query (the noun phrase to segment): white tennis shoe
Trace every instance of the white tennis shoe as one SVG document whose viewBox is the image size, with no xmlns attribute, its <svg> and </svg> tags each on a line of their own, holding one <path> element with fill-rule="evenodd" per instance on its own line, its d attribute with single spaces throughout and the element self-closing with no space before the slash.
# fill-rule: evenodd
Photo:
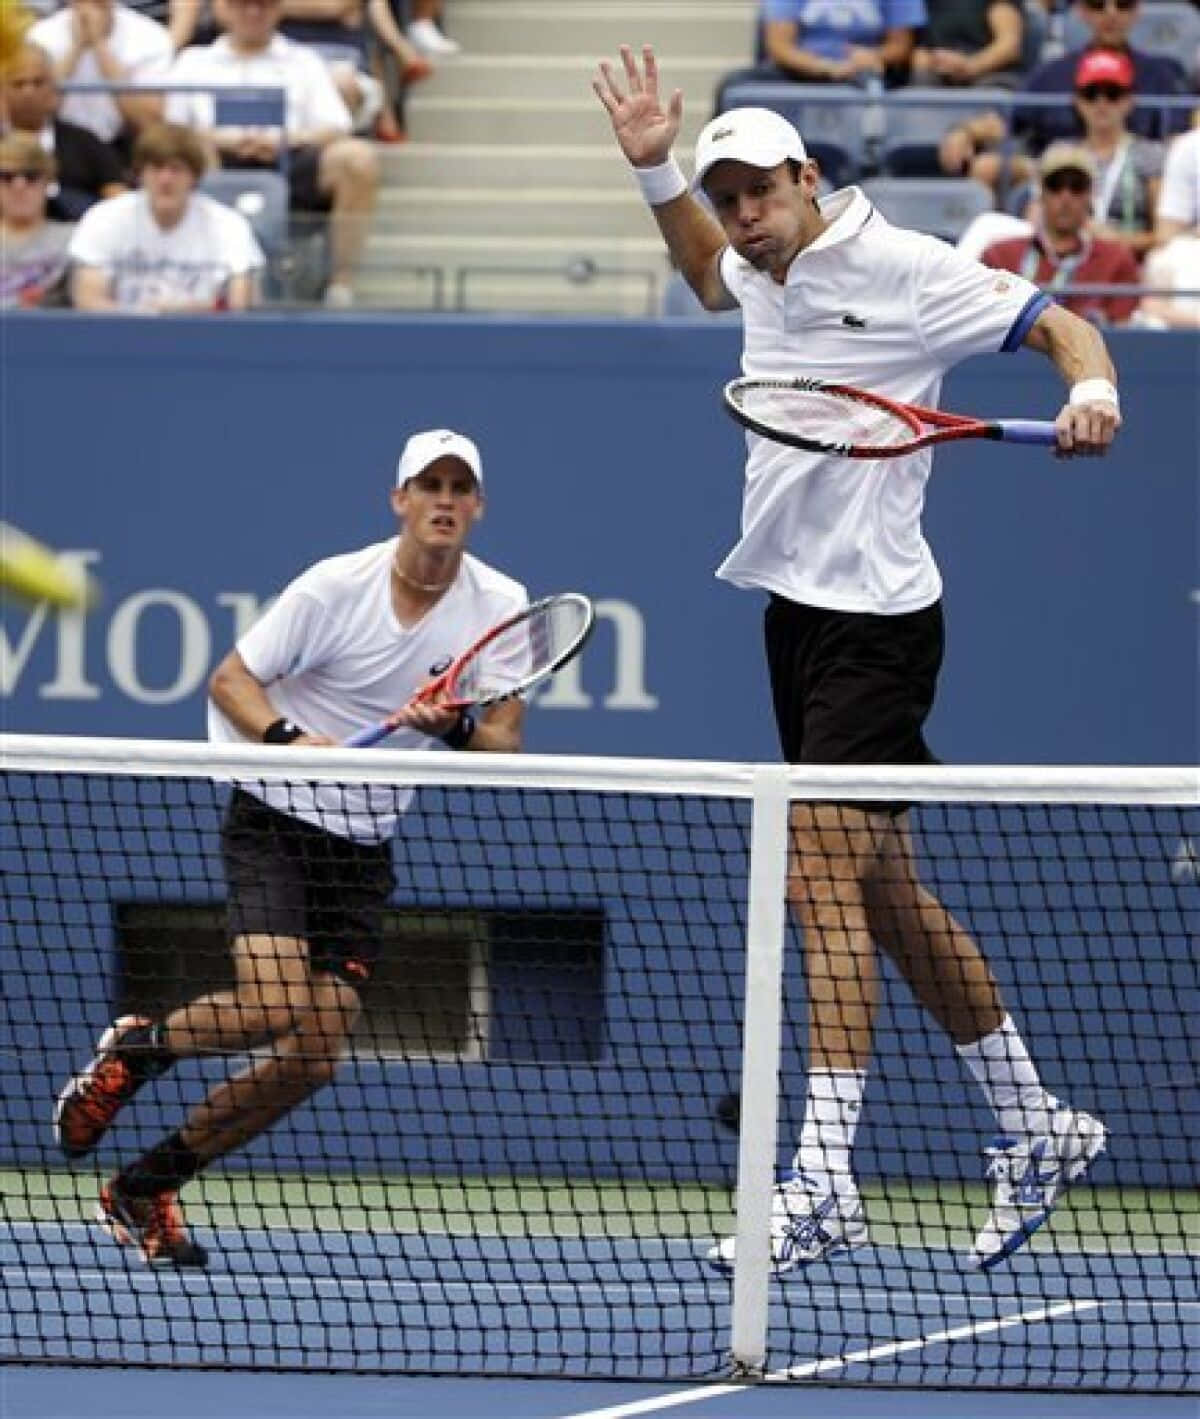
<svg viewBox="0 0 1200 1419">
<path fill-rule="evenodd" d="M 1048 1133 L 1020 1138 L 997 1138 L 985 1152 L 988 1162 L 985 1174 L 995 1187 L 992 1211 L 977 1237 L 970 1256 L 973 1266 L 990 1270 L 1021 1247 L 1046 1220 L 1067 1188 L 1081 1178 L 1093 1160 L 1105 1149 L 1106 1129 L 1099 1121 L 1084 1112 L 1061 1108 L 1052 1113 Z"/>
<path fill-rule="evenodd" d="M 796 1172 L 774 1188 L 770 1225 L 771 1238 L 770 1257 L 773 1274 L 777 1276 L 863 1245 L 868 1241 L 868 1232 L 857 1188 L 849 1176 L 833 1179 L 828 1175 L 817 1176 Z M 735 1256 L 735 1238 L 730 1235 L 709 1248 L 706 1258 L 709 1265 L 725 1274 L 733 1270 Z"/>
</svg>

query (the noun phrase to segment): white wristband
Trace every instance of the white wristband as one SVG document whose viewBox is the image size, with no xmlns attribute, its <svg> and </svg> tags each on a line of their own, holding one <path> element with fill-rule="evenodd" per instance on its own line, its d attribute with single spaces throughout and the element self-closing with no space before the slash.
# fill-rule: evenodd
<svg viewBox="0 0 1200 1419">
<path fill-rule="evenodd" d="M 1083 380 L 1074 384 L 1070 390 L 1068 403 L 1072 405 L 1096 402 L 1107 402 L 1119 409 L 1119 400 L 1118 393 L 1114 385 L 1106 379 L 1097 377 Z"/>
<path fill-rule="evenodd" d="M 651 206 L 662 205 L 675 199 L 687 192 L 688 185 L 683 173 L 673 156 L 669 156 L 663 163 L 650 168 L 634 167 L 633 172 L 646 202 Z"/>
</svg>

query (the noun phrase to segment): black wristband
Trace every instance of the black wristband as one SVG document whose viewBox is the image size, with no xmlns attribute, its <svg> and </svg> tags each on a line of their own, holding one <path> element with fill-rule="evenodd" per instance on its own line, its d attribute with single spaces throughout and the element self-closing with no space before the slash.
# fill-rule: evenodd
<svg viewBox="0 0 1200 1419">
<path fill-rule="evenodd" d="M 263 732 L 261 738 L 263 743 L 277 745 L 287 745 L 305 734 L 306 730 L 286 717 L 282 717 L 269 724 Z"/>
<path fill-rule="evenodd" d="M 452 749 L 459 750 L 466 747 L 476 728 L 475 720 L 470 713 L 464 710 L 451 730 L 442 736 L 442 742 Z"/>
</svg>

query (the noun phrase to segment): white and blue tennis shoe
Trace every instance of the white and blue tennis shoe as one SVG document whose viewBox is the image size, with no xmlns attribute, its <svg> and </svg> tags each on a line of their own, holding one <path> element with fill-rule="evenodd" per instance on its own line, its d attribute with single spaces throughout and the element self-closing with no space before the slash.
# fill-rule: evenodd
<svg viewBox="0 0 1200 1419">
<path fill-rule="evenodd" d="M 985 1175 L 995 1184 L 992 1211 L 976 1239 L 970 1257 L 972 1265 L 988 1271 L 1023 1246 L 1046 1221 L 1066 1189 L 1081 1178 L 1094 1159 L 1105 1149 L 1106 1129 L 1098 1120 L 1083 1112 L 1058 1107 L 1051 1116 L 1049 1130 L 1044 1134 L 1019 1138 L 999 1137 L 984 1151 L 988 1161 Z"/>
<path fill-rule="evenodd" d="M 783 1179 L 774 1189 L 770 1223 L 770 1256 L 772 1273 L 777 1276 L 863 1245 L 868 1241 L 868 1232 L 858 1191 L 851 1177 L 832 1179 L 798 1172 Z M 735 1258 L 735 1237 L 723 1239 L 710 1248 L 706 1258 L 710 1266 L 724 1273 L 732 1272 Z"/>
</svg>

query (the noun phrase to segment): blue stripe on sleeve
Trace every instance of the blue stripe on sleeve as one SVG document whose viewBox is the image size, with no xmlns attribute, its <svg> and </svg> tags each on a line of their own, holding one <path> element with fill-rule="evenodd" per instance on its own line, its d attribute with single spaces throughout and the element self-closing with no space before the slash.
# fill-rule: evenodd
<svg viewBox="0 0 1200 1419">
<path fill-rule="evenodd" d="M 1052 299 L 1045 292 L 1037 291 L 1027 302 L 1011 327 L 1001 347 L 1001 353 L 1011 353 L 1021 347 L 1027 334 L 1041 313 L 1052 303 Z"/>
</svg>

